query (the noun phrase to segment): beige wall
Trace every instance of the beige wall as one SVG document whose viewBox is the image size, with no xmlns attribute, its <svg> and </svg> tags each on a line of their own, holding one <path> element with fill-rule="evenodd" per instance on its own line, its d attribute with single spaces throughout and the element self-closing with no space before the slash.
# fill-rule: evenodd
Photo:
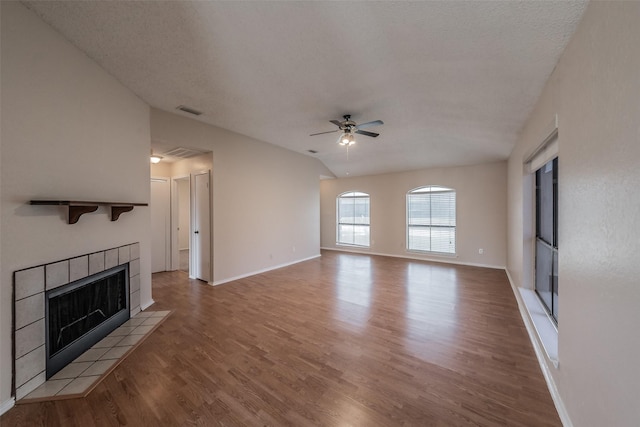
<svg viewBox="0 0 640 427">
<path fill-rule="evenodd" d="M 106 207 L 81 217 L 77 224 L 68 225 L 63 207 L 34 207 L 27 204 L 30 199 L 40 198 L 144 202 L 149 202 L 149 159 L 150 135 L 148 106 L 18 2 L 1 2 L 2 16 L 1 89 L 2 93 L 0 227 L 1 240 L 0 301 L 0 405 L 10 399 L 12 367 L 11 346 L 12 274 L 16 270 L 138 241 L 141 245 L 141 302 L 143 306 L 151 302 L 151 284 L 149 250 L 149 209 L 142 206 L 122 215 L 117 222 L 111 222 Z"/>
<path fill-rule="evenodd" d="M 640 265 L 638 261 L 640 204 L 640 49 L 640 2 L 592 2 L 548 83 L 509 160 L 509 247 L 508 269 L 516 286 L 528 286 L 527 258 L 522 252 L 528 241 L 523 236 L 524 203 L 529 199 L 523 196 L 523 163 L 525 156 L 546 137 L 544 130 L 556 113 L 559 118 L 559 367 L 547 363 L 571 421 L 576 426 L 637 426 L 640 419 L 640 368 L 637 363 L 640 359 Z"/>
<path fill-rule="evenodd" d="M 506 259 L 506 161 L 490 164 L 425 170 L 351 178 L 323 180 L 321 186 L 321 247 L 351 249 L 336 245 L 336 197 L 345 191 L 361 191 L 371 195 L 371 247 L 360 251 L 390 255 L 505 268 Z M 457 202 L 456 257 L 423 256 L 406 250 L 406 193 L 414 188 L 427 185 L 439 185 L 455 189 Z M 481 256 L 477 251 L 481 248 L 485 251 Z"/>
<path fill-rule="evenodd" d="M 323 165 L 314 158 L 296 153 L 238 134 L 171 113 L 152 109 L 151 116 L 151 138 L 165 144 L 211 150 L 213 154 L 213 248 L 214 284 L 241 276 L 319 255 L 319 175 L 329 173 Z"/>
</svg>

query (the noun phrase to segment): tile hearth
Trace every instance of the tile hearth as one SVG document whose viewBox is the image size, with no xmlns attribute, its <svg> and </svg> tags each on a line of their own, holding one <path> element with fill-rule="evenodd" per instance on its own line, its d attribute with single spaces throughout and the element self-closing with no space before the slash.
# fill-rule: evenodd
<svg viewBox="0 0 640 427">
<path fill-rule="evenodd" d="M 168 311 L 141 311 L 81 355 L 68 365 L 17 403 L 28 403 L 38 401 L 76 398 L 85 396 L 123 360 L 126 356 L 155 330 L 167 317 L 172 312 Z"/>
<path fill-rule="evenodd" d="M 129 294 L 130 316 L 134 316 L 141 310 L 140 303 L 140 243 L 131 243 L 125 245 L 36 266 L 14 272 L 14 306 L 15 320 L 13 329 L 14 333 L 14 378 L 16 400 L 20 400 L 44 383 L 46 378 L 46 327 L 45 314 L 46 292 L 124 264 L 129 264 Z"/>
</svg>

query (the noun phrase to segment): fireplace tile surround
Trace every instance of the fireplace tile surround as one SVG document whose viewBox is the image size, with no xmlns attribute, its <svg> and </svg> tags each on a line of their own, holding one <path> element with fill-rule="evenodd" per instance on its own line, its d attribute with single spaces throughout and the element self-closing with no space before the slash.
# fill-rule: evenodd
<svg viewBox="0 0 640 427">
<path fill-rule="evenodd" d="M 14 273 L 14 311 L 15 315 L 14 328 L 14 371 L 16 400 L 20 400 L 46 381 L 45 321 L 45 292 L 122 264 L 129 263 L 129 278 L 130 316 L 140 313 L 140 251 L 139 242 L 122 246 L 21 270 Z"/>
</svg>

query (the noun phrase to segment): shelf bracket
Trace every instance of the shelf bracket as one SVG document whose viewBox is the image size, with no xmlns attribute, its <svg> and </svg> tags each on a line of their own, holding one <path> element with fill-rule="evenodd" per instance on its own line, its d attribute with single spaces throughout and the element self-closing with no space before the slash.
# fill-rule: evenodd
<svg viewBox="0 0 640 427">
<path fill-rule="evenodd" d="M 117 221 L 119 217 L 122 213 L 128 212 L 133 210 L 134 206 L 130 205 L 126 206 L 113 206 L 112 204 L 111 209 L 111 221 Z"/>
<path fill-rule="evenodd" d="M 73 224 L 77 223 L 81 215 L 88 213 L 95 212 L 98 208 L 97 204 L 93 206 L 83 205 L 79 206 L 77 205 L 68 205 L 68 224 Z"/>
</svg>

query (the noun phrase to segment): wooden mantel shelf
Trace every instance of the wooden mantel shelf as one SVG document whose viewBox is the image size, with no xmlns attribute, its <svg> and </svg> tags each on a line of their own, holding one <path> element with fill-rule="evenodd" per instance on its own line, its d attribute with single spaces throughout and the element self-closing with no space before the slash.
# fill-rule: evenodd
<svg viewBox="0 0 640 427">
<path fill-rule="evenodd" d="M 96 211 L 99 206 L 109 206 L 111 211 L 111 221 L 116 221 L 122 213 L 128 212 L 137 206 L 148 206 L 148 203 L 107 202 L 83 201 L 61 200 L 31 200 L 30 205 L 68 206 L 68 224 L 73 224 L 77 223 L 81 215 Z"/>
</svg>

